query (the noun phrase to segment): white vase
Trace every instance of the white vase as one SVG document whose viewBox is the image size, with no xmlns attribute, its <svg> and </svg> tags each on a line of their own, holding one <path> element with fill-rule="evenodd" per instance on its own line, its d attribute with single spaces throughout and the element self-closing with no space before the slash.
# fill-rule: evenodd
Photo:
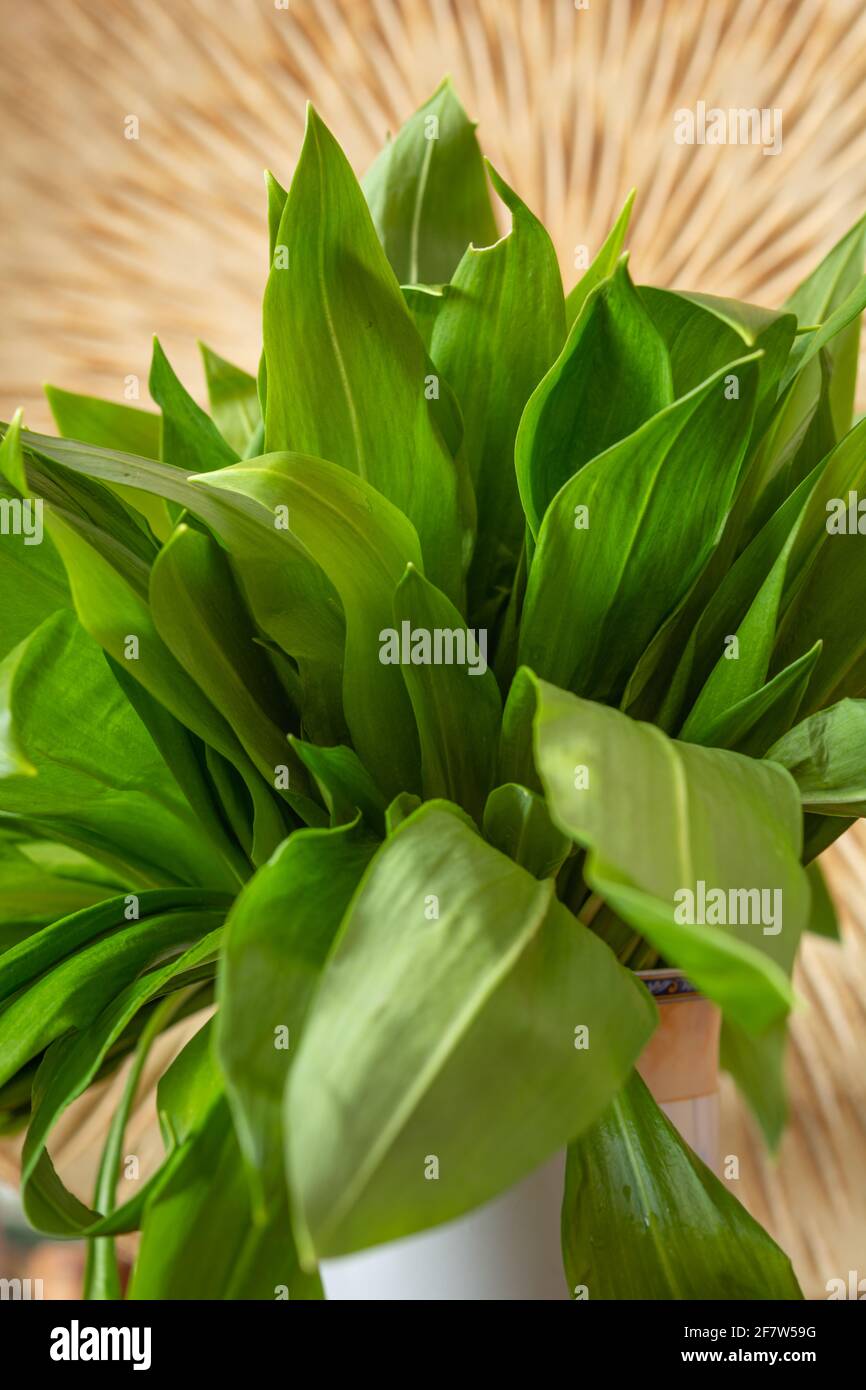
<svg viewBox="0 0 866 1390">
<path fill-rule="evenodd" d="M 321 1272 L 327 1298 L 346 1301 L 566 1301 L 569 1297 L 562 1265 L 560 1223 L 566 1154 L 561 1152 L 507 1192 L 465 1216 L 420 1234 L 355 1254 L 322 1262 Z M 661 970 L 641 973 L 660 1006 L 660 1024 L 637 1066 L 658 1102 L 691 1147 L 715 1170 L 718 1162 L 718 1010 L 686 983 L 681 971 Z"/>
</svg>

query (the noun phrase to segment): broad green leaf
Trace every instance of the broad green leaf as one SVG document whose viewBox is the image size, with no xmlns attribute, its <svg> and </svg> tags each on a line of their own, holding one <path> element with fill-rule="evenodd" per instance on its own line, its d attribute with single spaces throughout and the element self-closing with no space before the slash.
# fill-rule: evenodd
<svg viewBox="0 0 866 1390">
<path fill-rule="evenodd" d="M 382 249 L 358 184 L 340 148 L 314 111 L 309 110 L 304 144 L 280 224 L 279 245 L 286 247 L 285 266 L 277 258 L 271 270 L 264 299 L 264 339 L 268 386 L 265 419 L 266 452 L 288 450 L 333 461 L 370 484 L 409 518 L 418 534 L 430 578 L 459 603 L 470 535 L 465 483 L 438 430 L 428 400 L 429 359 Z"/>
<path fill-rule="evenodd" d="M 408 697 L 400 670 L 379 660 L 383 631 L 392 627 L 392 596 L 408 562 L 422 567 L 417 535 L 405 516 L 358 476 L 324 460 L 283 453 L 269 455 L 194 480 L 205 491 L 254 499 L 273 515 L 279 507 L 287 509 L 289 530 L 318 562 L 339 594 L 346 620 L 346 642 L 343 672 L 343 706 L 357 752 L 386 796 L 415 788 L 419 782 L 417 738 Z M 382 739 L 383 719 L 388 729 L 388 739 Z"/>
<path fill-rule="evenodd" d="M 438 315 L 444 305 L 446 297 L 450 291 L 450 285 L 402 285 L 401 290 L 415 325 L 428 353 L 430 352 L 432 336 Z"/>
<path fill-rule="evenodd" d="M 206 533 L 181 524 L 158 556 L 151 573 L 150 604 L 157 631 L 173 655 L 227 721 L 260 774 L 272 786 L 277 786 L 280 769 L 286 769 L 290 781 L 284 797 L 305 823 L 317 823 L 322 812 L 309 801 L 306 773 L 285 742 L 294 718 L 264 651 L 255 643 L 255 630 L 236 586 L 223 551 Z"/>
<path fill-rule="evenodd" d="M 251 440 L 261 422 L 261 415 L 256 378 L 222 358 L 201 342 L 199 346 L 203 363 L 212 418 L 223 437 L 237 456 L 244 457 Z M 143 451 L 129 448 L 134 453 Z"/>
<path fill-rule="evenodd" d="M 527 788 L 514 783 L 508 783 L 494 789 L 487 798 L 483 818 L 483 833 L 488 842 L 539 879 L 554 877 L 571 851 L 571 841 L 553 825 L 543 799 Z"/>
<path fill-rule="evenodd" d="M 278 524 L 272 511 L 239 494 L 206 489 L 189 483 L 192 475 L 180 469 L 130 455 L 28 433 L 24 437 L 26 445 L 42 458 L 70 470 L 77 476 L 107 483 L 127 483 L 184 507 L 205 522 L 230 555 L 257 624 L 284 650 L 299 659 L 322 686 L 334 685 L 339 704 L 340 670 L 345 633 L 339 597 L 321 570 L 288 529 Z"/>
<path fill-rule="evenodd" d="M 444 797 L 465 808 L 480 825 L 484 802 L 494 780 L 502 701 L 496 681 L 487 664 L 487 631 L 466 628 L 460 615 L 447 598 L 410 565 L 396 588 L 393 604 L 395 646 L 399 641 L 401 669 L 414 712 L 421 752 L 422 782 L 425 799 Z"/>
<path fill-rule="evenodd" d="M 154 412 L 116 402 L 70 392 L 48 384 L 44 389 L 55 423 L 61 436 L 108 449 L 116 449 L 154 459 L 159 458 L 161 426 L 160 416 Z"/>
<path fill-rule="evenodd" d="M 174 372 L 158 340 L 154 339 L 153 354 L 149 383 L 150 394 L 162 412 L 159 458 L 174 466 L 198 473 L 221 468 L 236 461 L 239 455 L 222 436 L 214 423 L 190 396 Z M 121 446 L 125 452 L 138 452 Z"/>
<path fill-rule="evenodd" d="M 513 1184 L 593 1120 L 617 1093 L 652 1029 L 656 1011 L 647 993 L 553 895 L 552 881 L 540 882 L 482 841 L 459 817 L 430 803 L 401 825 L 374 857 L 348 913 L 314 1001 L 288 1085 L 286 1120 L 287 1163 L 294 1199 L 296 1235 L 303 1263 L 396 1238 L 455 1217 Z M 438 1158 L 439 1181 L 423 1180 L 430 1154 Z M 589 1048 L 576 1047 L 577 1026 L 588 1027 Z"/>
<path fill-rule="evenodd" d="M 5 951 L 14 941 L 16 927 L 24 937 L 39 926 L 47 924 L 76 911 L 96 904 L 115 893 L 118 889 L 91 876 L 88 871 L 92 862 L 82 855 L 73 857 L 75 851 L 65 850 L 71 862 L 68 866 L 43 861 L 31 851 L 41 848 L 41 842 L 37 841 L 30 845 L 0 842 L 0 952 Z M 55 850 L 60 848 L 45 841 L 46 848 Z"/>
<path fill-rule="evenodd" d="M 785 307 L 796 314 L 800 323 L 805 326 L 825 324 L 862 283 L 866 253 L 866 217 L 861 217 L 790 297 Z M 829 351 L 831 363 L 830 409 L 836 435 L 839 439 L 851 428 L 860 333 L 860 320 L 858 315 L 839 332 L 832 343 L 825 342 L 825 351 Z M 793 358 L 795 366 L 801 366 L 797 358 L 813 350 L 809 336 L 798 340 Z"/>
<path fill-rule="evenodd" d="M 860 618 L 866 604 L 866 567 L 863 563 L 863 543 L 855 502 L 866 486 L 866 461 L 863 453 L 866 425 L 863 419 L 831 453 L 811 494 L 789 563 L 789 580 L 772 669 L 780 669 L 822 640 L 822 653 L 807 696 L 807 714 L 850 695 L 866 692 L 866 633 Z M 852 514 L 851 493 L 855 503 Z"/>
<path fill-rule="evenodd" d="M 775 567 L 783 554 L 789 558 L 805 514 L 805 509 L 821 471 L 818 467 L 809 475 L 768 520 L 748 545 L 727 569 L 713 589 L 700 597 L 705 603 L 695 602 L 695 608 L 700 608 L 689 627 L 688 639 L 682 648 L 673 678 L 660 664 L 658 679 L 667 675 L 668 689 L 656 721 L 669 733 L 680 727 L 684 710 L 694 702 L 724 650 L 727 637 L 736 634 L 751 608 L 766 612 L 767 606 L 760 601 L 761 595 L 769 599 L 772 614 Z M 788 560 L 784 564 L 784 573 L 787 581 Z"/>
<path fill-rule="evenodd" d="M 408 284 L 448 282 L 454 269 L 469 244 L 489 245 L 497 234 L 474 124 L 468 118 L 448 78 L 385 146 L 361 183 L 379 236 L 397 278 Z"/>
<path fill-rule="evenodd" d="M 47 976 L 59 999 L 68 988 L 76 991 L 64 1006 L 62 1022 L 41 1064 L 33 1089 L 33 1113 L 22 1156 L 22 1197 L 29 1220 L 40 1230 L 53 1235 L 111 1235 L 136 1225 L 151 1187 L 150 1181 L 117 1211 L 107 1215 L 89 1210 L 64 1186 L 45 1148 L 53 1128 L 67 1107 L 92 1084 L 130 1028 L 143 1019 L 145 1031 L 148 1025 L 146 1007 L 177 990 L 185 993 L 172 1017 L 179 1019 L 189 998 L 197 999 L 195 985 L 212 977 L 222 938 L 222 928 L 211 929 L 222 913 L 174 913 L 179 927 L 186 918 L 186 940 L 197 943 L 146 973 L 134 968 L 125 936 L 116 957 L 127 965 L 122 976 L 115 963 L 111 987 L 99 989 L 100 942 L 80 953 Z M 165 946 L 184 944 L 184 936 L 176 931 L 170 939 L 165 930 L 165 919 L 154 918 L 151 925 L 152 960 L 165 955 Z M 76 1031 L 66 1036 L 70 1018 Z M 209 1003 L 206 995 L 201 995 L 201 1005 Z M 157 932 L 165 939 L 161 950 Z M 45 990 L 44 981 L 36 988 Z"/>
<path fill-rule="evenodd" d="M 18 1069 L 71 1029 L 83 1030 L 143 969 L 171 949 L 200 938 L 224 915 L 225 908 L 196 907 L 159 914 L 128 923 L 123 931 L 91 942 L 53 967 L 24 992 L 10 1000 L 0 1015 L 0 1085 L 10 1078 Z"/>
<path fill-rule="evenodd" d="M 119 896 L 115 893 L 107 900 L 62 917 L 0 956 L 0 1000 L 10 999 L 21 988 L 87 945 L 127 929 L 130 923 L 150 918 L 163 917 L 173 912 L 187 913 L 198 908 L 211 910 L 227 909 L 232 901 L 227 894 L 200 889 L 175 887 Z"/>
<path fill-rule="evenodd" d="M 564 1261 L 569 1288 L 592 1300 L 794 1300 L 802 1297 L 789 1260 L 718 1178 L 692 1152 L 656 1104 L 637 1072 L 597 1123 L 569 1146 L 562 1223 Z"/>
<path fill-rule="evenodd" d="M 266 859 L 292 825 L 291 813 L 259 775 L 229 723 L 184 669 L 160 636 L 146 595 L 120 573 L 90 541 L 52 514 L 50 522 L 53 537 L 66 565 L 79 622 L 116 662 L 125 664 L 130 673 L 182 723 L 235 767 L 242 776 L 253 805 L 255 824 L 254 862 Z"/>
<path fill-rule="evenodd" d="M 653 945 L 667 963 L 678 966 L 738 1024 L 757 1034 L 785 1016 L 792 998 L 788 979 L 800 935 L 808 917 L 810 889 L 800 864 L 801 814 L 795 784 L 783 769 L 730 752 L 673 741 L 655 727 L 539 682 L 535 738 L 536 759 L 554 823 L 589 852 L 584 872 L 590 886 Z M 695 924 L 700 883 L 708 890 L 769 892 L 774 921 Z M 754 915 L 755 902 L 737 898 L 728 916 Z M 691 913 L 686 892 L 695 895 Z"/>
<path fill-rule="evenodd" d="M 0 510 L 6 522 L 6 527 L 0 537 L 0 658 L 4 657 L 51 614 L 70 605 L 69 591 L 63 566 L 36 507 L 42 503 L 29 493 L 21 448 L 21 417 L 19 412 L 7 428 L 0 450 Z"/>
<path fill-rule="evenodd" d="M 267 1189 L 283 1182 L 282 1102 L 286 1079 L 299 1044 L 305 1017 L 325 960 L 350 899 L 376 847 L 374 841 L 360 833 L 356 824 L 333 830 L 299 831 L 283 843 L 269 862 L 260 869 L 236 901 L 229 916 L 226 943 L 221 965 L 216 1040 L 240 1145 L 246 1159 L 257 1205 L 264 1203 Z"/>
<path fill-rule="evenodd" d="M 841 938 L 835 904 L 827 886 L 826 879 L 817 861 L 809 864 L 806 871 L 810 881 L 811 891 L 811 910 L 808 929 L 814 933 L 838 942 Z"/>
<path fill-rule="evenodd" d="M 129 1300 L 306 1300 L 322 1298 L 319 1276 L 300 1272 L 284 1193 L 278 1194 L 261 1223 L 253 1219 L 241 1154 L 226 1102 L 214 1106 L 148 1201 L 144 1215 L 140 1247 L 128 1294 Z"/>
<path fill-rule="evenodd" d="M 821 652 L 821 643 L 817 642 L 814 647 L 762 686 L 723 711 L 713 720 L 687 731 L 683 730 L 679 737 L 689 742 L 733 750 L 760 759 L 796 719 Z"/>
<path fill-rule="evenodd" d="M 632 283 L 624 256 L 611 276 L 594 288 L 572 328 L 559 356 L 528 401 L 517 436 L 515 460 L 521 499 L 532 534 L 537 538 L 548 506 L 564 485 L 590 461 L 632 433 L 674 400 L 670 367 L 666 347 Z"/>
<path fill-rule="evenodd" d="M 321 747 L 290 736 L 290 743 L 315 782 L 329 813 L 332 827 L 345 824 L 354 820 L 359 812 L 369 829 L 381 839 L 385 834 L 385 799 L 353 749 L 344 746 Z"/>
<path fill-rule="evenodd" d="M 756 428 L 762 425 L 773 405 L 780 380 L 794 340 L 797 324 L 794 314 L 765 309 L 744 302 L 707 295 L 642 287 L 640 293 L 668 348 L 676 397 L 687 394 L 713 373 L 742 357 L 745 352 L 761 351 Z"/>
<path fill-rule="evenodd" d="M 748 358 L 731 366 L 740 381 L 739 399 L 726 398 L 725 370 L 661 412 L 591 462 L 562 487 L 546 513 L 529 575 L 520 636 L 520 661 L 545 678 L 594 699 L 619 700 L 635 664 L 668 614 L 674 610 L 710 557 L 732 500 L 752 416 L 758 359 Z M 565 594 L 579 595 L 579 618 L 563 600 Z"/>
<path fill-rule="evenodd" d="M 767 758 L 787 768 L 797 785 L 804 808 L 825 815 L 852 817 L 866 815 L 866 700 L 846 699 L 808 717 L 782 736 L 766 754 Z"/>
<path fill-rule="evenodd" d="M 724 646 L 712 671 L 700 692 L 681 730 L 680 737 L 693 742 L 713 742 L 708 733 L 731 709 L 759 691 L 765 682 L 775 642 L 778 616 L 786 579 L 788 561 L 803 515 L 805 503 L 801 507 L 783 545 L 735 632 L 725 635 Z"/>
<path fill-rule="evenodd" d="M 67 612 L 50 618 L 0 664 L 0 812 L 22 817 L 40 827 L 41 833 L 85 851 L 126 876 L 131 888 L 174 883 L 204 883 L 217 889 L 227 883 L 226 869 L 204 836 L 146 730 L 123 697 L 98 648 Z"/>
<path fill-rule="evenodd" d="M 567 296 L 565 301 L 566 325 L 569 330 L 579 315 L 587 298 L 600 282 L 613 274 L 620 260 L 630 220 L 636 189 L 629 192 L 621 212 L 591 264 Z"/>
<path fill-rule="evenodd" d="M 453 388 L 461 404 L 464 424 L 463 450 L 476 498 L 480 527 L 470 575 L 470 610 L 474 613 L 497 582 L 509 584 L 526 528 L 513 463 L 515 438 L 525 403 L 560 351 L 565 335 L 562 286 L 555 251 L 546 230 L 502 179 L 491 169 L 493 185 L 512 215 L 510 234 L 490 245 L 469 248 L 458 265 L 435 322 L 429 349 L 435 365 Z"/>
<path fill-rule="evenodd" d="M 65 438 L 111 449 L 119 449 L 153 459 L 160 458 L 162 422 L 158 414 L 123 404 L 68 392 L 52 386 L 45 386 L 45 393 L 59 432 Z M 118 497 L 144 516 L 155 536 L 163 541 L 171 532 L 171 517 L 165 502 L 137 490 L 115 485 L 113 489 Z"/>
</svg>

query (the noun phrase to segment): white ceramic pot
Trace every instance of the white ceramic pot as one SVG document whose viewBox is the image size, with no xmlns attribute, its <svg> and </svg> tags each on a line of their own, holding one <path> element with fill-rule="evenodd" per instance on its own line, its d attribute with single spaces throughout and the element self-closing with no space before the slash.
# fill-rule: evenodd
<svg viewBox="0 0 866 1390">
<path fill-rule="evenodd" d="M 321 1271 L 327 1298 L 335 1300 L 413 1301 L 456 1301 L 567 1300 L 569 1296 L 562 1267 L 560 1221 L 566 1155 L 560 1153 L 510 1190 L 466 1216 L 421 1234 L 356 1254 L 323 1262 Z M 677 970 L 643 971 L 642 977 L 660 1005 L 660 1024 L 637 1066 L 659 1104 L 692 1148 L 715 1170 L 718 1162 L 718 1010 L 694 990 Z"/>
</svg>

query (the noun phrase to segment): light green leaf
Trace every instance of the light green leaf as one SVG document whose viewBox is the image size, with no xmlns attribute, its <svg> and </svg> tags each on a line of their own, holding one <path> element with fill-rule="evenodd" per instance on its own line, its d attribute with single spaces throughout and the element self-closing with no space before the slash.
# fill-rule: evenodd
<svg viewBox="0 0 866 1390">
<path fill-rule="evenodd" d="M 383 630 L 391 628 L 393 592 L 408 563 L 422 566 L 418 539 L 409 521 L 368 483 L 332 463 L 292 454 L 272 454 L 193 480 L 206 491 L 219 494 L 230 492 L 256 501 L 273 515 L 278 507 L 287 508 L 290 532 L 318 562 L 339 594 L 346 619 L 346 643 L 343 673 L 343 706 L 357 752 L 386 796 L 417 787 L 419 780 L 419 754 L 411 708 L 399 669 L 379 660 Z M 380 737 L 384 719 L 389 739 Z"/>
<path fill-rule="evenodd" d="M 54 386 L 46 385 L 45 394 L 58 430 L 63 437 L 110 449 L 116 449 L 154 459 L 159 458 L 161 426 L 160 417 L 157 413 L 116 402 L 70 392 Z"/>
<path fill-rule="evenodd" d="M 442 373 L 460 400 L 464 423 L 463 451 L 476 497 L 480 528 L 470 576 L 470 610 L 474 614 L 497 583 L 508 587 L 526 528 L 513 465 L 515 439 L 525 403 L 560 351 L 565 335 L 562 286 L 555 251 L 546 230 L 502 179 L 491 169 L 493 185 L 512 215 L 510 234 L 490 246 L 468 248 L 458 266 L 435 321 L 430 350 L 436 369 Z"/>
<path fill-rule="evenodd" d="M 488 842 L 539 879 L 555 876 L 571 850 L 571 840 L 553 825 L 542 797 L 518 784 L 508 783 L 494 789 L 487 798 L 483 818 L 483 833 Z"/>
<path fill-rule="evenodd" d="M 409 518 L 418 534 L 430 578 L 459 603 L 470 532 L 465 482 L 438 430 L 428 399 L 429 358 L 377 238 L 362 192 L 338 144 L 311 108 L 304 144 L 280 224 L 278 245 L 286 247 L 285 266 L 278 255 L 270 274 L 264 300 L 264 338 L 268 386 L 265 420 L 266 452 L 289 450 L 330 460 L 369 483 Z"/>
<path fill-rule="evenodd" d="M 223 437 L 213 422 L 191 397 L 174 372 L 158 340 L 155 337 L 149 384 L 150 394 L 162 411 L 159 457 L 173 466 L 199 473 L 221 468 L 236 461 L 239 456 Z M 113 444 L 128 453 L 138 452 L 125 446 Z"/>
<path fill-rule="evenodd" d="M 619 700 L 634 666 L 667 615 L 675 609 L 709 559 L 730 506 L 751 422 L 757 374 L 756 357 L 732 365 L 740 380 L 739 399 L 726 399 L 724 371 L 658 414 L 586 466 L 560 490 L 545 516 L 529 576 L 520 637 L 520 661 L 545 678 L 594 699 Z M 580 595 L 579 622 L 562 595 Z"/>
<path fill-rule="evenodd" d="M 100 652 L 70 614 L 51 617 L 0 664 L 0 811 L 38 825 L 41 833 L 83 850 L 125 876 L 131 887 L 200 882 L 218 889 L 229 881 L 223 864 L 210 846 L 145 729 L 123 697 Z"/>
<path fill-rule="evenodd" d="M 403 646 L 410 647 L 412 660 L 400 667 L 412 705 L 420 742 L 423 792 L 426 799 L 441 797 L 452 800 L 469 812 L 480 825 L 484 801 L 494 779 L 501 710 L 501 700 L 497 683 L 486 662 L 488 633 L 480 629 L 467 630 L 461 617 L 450 601 L 410 565 L 395 590 L 393 605 L 395 632 Z M 438 633 L 443 648 L 438 658 L 434 643 Z"/>
<path fill-rule="evenodd" d="M 617 964 L 612 954 L 555 899 L 551 880 L 541 883 L 479 839 L 459 817 L 430 803 L 401 825 L 374 857 L 350 908 L 311 1011 L 288 1085 L 286 1121 L 288 1171 L 294 1195 L 297 1237 L 303 1263 L 396 1238 L 455 1217 L 509 1186 L 544 1160 L 599 1114 L 621 1085 L 653 1027 L 655 1009 L 647 992 Z M 425 1157 L 434 1151 L 439 1161 L 439 1181 L 424 1182 Z M 576 1025 L 589 1027 L 590 1048 L 575 1047 Z"/>
<path fill-rule="evenodd" d="M 585 1287 L 590 1300 L 793 1300 L 803 1298 L 789 1260 L 739 1202 L 685 1144 L 636 1073 L 600 1120 L 569 1147 L 562 1226 L 564 1259 L 569 1288 Z"/>
<path fill-rule="evenodd" d="M 267 865 L 263 865 L 236 901 L 229 916 L 226 945 L 221 966 L 216 1041 L 240 1144 L 247 1163 L 257 1204 L 264 1204 L 267 1191 L 283 1181 L 282 1102 L 286 1079 L 300 1042 L 304 1020 L 323 965 L 351 897 L 377 845 L 359 832 L 357 824 L 333 830 L 299 831 L 283 843 Z"/>
<path fill-rule="evenodd" d="M 237 589 L 223 551 L 206 533 L 181 524 L 158 556 L 151 573 L 150 604 L 157 631 L 178 662 L 228 722 L 263 779 L 274 788 L 280 767 L 289 769 L 289 787 L 281 794 L 305 823 L 318 823 L 322 812 L 309 801 L 306 773 L 285 742 L 293 719 L 279 683 L 262 649 L 255 643 L 255 630 Z"/>
<path fill-rule="evenodd" d="M 539 682 L 535 739 L 536 759 L 553 821 L 589 852 L 584 872 L 590 886 L 653 945 L 667 963 L 678 966 L 738 1024 L 757 1034 L 785 1016 L 792 998 L 788 979 L 799 939 L 808 917 L 810 889 L 800 864 L 801 814 L 795 785 L 783 769 L 733 753 L 669 740 L 659 729 Z M 690 924 L 686 892 L 697 895 L 701 881 L 708 890 L 778 892 L 782 910 L 776 934 L 765 933 L 762 923 Z"/>
<path fill-rule="evenodd" d="M 353 749 L 344 746 L 321 747 L 290 736 L 290 743 L 315 782 L 329 813 L 332 827 L 345 824 L 354 820 L 359 811 L 368 828 L 380 838 L 384 838 L 386 802 L 383 796 Z"/>
<path fill-rule="evenodd" d="M 805 719 L 780 738 L 766 754 L 767 758 L 787 768 L 797 785 L 805 809 L 823 814 L 849 817 L 866 815 L 866 700 L 846 699 Z"/>
<path fill-rule="evenodd" d="M 203 343 L 199 343 L 204 368 L 211 414 L 214 422 L 226 441 L 237 456 L 244 457 L 253 435 L 262 422 L 256 378 L 222 358 Z M 144 451 L 129 447 L 128 452 L 139 453 Z"/>
<path fill-rule="evenodd" d="M 847 309 L 837 317 L 837 313 L 863 285 L 864 260 L 866 256 L 866 215 L 836 244 L 811 275 L 804 280 L 784 306 L 795 313 L 802 325 L 824 325 L 822 345 L 830 358 L 830 410 L 836 436 L 839 440 L 851 428 L 856 380 L 860 330 L 859 310 L 852 321 L 846 318 Z M 804 361 L 818 350 L 814 344 L 822 335 L 815 333 L 799 338 L 792 356 L 792 366 L 800 371 Z M 840 318 L 848 323 L 839 331 Z M 826 330 L 828 323 L 833 324 L 829 335 Z"/>
<path fill-rule="evenodd" d="M 748 303 L 709 295 L 642 287 L 640 293 L 668 348 L 676 396 L 686 394 L 715 372 L 752 351 L 762 351 L 755 429 L 761 428 L 773 406 L 781 377 L 795 337 L 797 322 L 794 314 L 765 309 Z"/>
<path fill-rule="evenodd" d="M 587 298 L 601 281 L 612 275 L 621 257 L 631 215 L 636 189 L 631 189 L 617 219 L 591 264 L 566 298 L 566 323 L 568 331 L 579 315 Z"/>
<path fill-rule="evenodd" d="M 468 118 L 448 78 L 405 124 L 393 140 L 389 140 L 361 183 L 380 239 L 398 279 L 408 284 L 447 282 L 469 244 L 488 246 L 497 234 L 474 124 Z"/>
<path fill-rule="evenodd" d="M 536 538 L 548 507 L 559 490 L 590 461 L 639 428 L 674 400 L 670 367 L 666 347 L 632 283 L 624 256 L 612 275 L 592 290 L 559 356 L 528 401 L 517 436 L 515 460 L 521 499 L 531 531 Z"/>
</svg>

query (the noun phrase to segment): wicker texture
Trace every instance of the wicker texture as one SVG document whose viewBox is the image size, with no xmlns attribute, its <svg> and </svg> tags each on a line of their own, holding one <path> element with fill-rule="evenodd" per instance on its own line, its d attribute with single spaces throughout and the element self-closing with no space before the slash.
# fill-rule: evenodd
<svg viewBox="0 0 866 1390">
<path fill-rule="evenodd" d="M 47 424 L 41 381 L 120 399 L 126 377 L 136 375 L 146 396 L 150 334 L 157 329 L 172 360 L 196 391 L 201 383 L 194 338 L 254 370 L 259 348 L 259 304 L 265 268 L 263 167 L 287 181 L 302 133 L 305 100 L 312 98 L 360 171 L 383 141 L 448 72 L 480 126 L 484 150 L 551 229 L 570 286 L 576 245 L 597 248 L 631 184 L 639 190 L 631 237 L 634 278 L 776 304 L 866 207 L 866 10 L 860 0 L 600 0 L 579 11 L 571 0 L 290 0 L 287 11 L 266 0 L 42 0 L 39 5 L 3 0 L 0 106 L 7 135 L 3 169 L 4 245 L 1 269 L 5 324 L 0 371 L 0 412 L 23 404 L 31 426 Z M 808 1295 L 822 1297 L 826 1280 L 863 1267 L 866 1231 L 864 1049 L 866 1035 L 866 837 L 855 833 L 827 856 L 835 893 L 845 908 L 846 944 L 807 941 L 798 980 L 806 1008 L 795 1018 L 790 1063 L 793 1124 L 774 1167 L 732 1093 L 725 1093 L 724 1149 L 740 1157 L 739 1195 L 790 1251 Z M 702 100 L 708 105 L 782 108 L 784 145 L 776 158 L 754 147 L 680 147 L 673 141 L 673 112 Z M 85 1195 L 94 1145 L 108 1107 L 87 1102 L 59 1146 Z M 138 116 L 141 139 L 124 139 L 124 118 Z"/>
</svg>

